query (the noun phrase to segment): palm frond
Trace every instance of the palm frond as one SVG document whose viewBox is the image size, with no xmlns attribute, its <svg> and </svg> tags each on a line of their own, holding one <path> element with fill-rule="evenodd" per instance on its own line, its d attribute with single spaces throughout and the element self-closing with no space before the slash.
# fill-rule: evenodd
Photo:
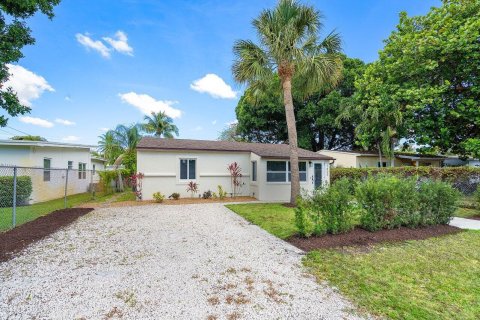
<svg viewBox="0 0 480 320">
<path fill-rule="evenodd" d="M 246 83 L 251 84 L 268 78 L 273 75 L 270 61 L 266 52 L 264 51 L 258 46 L 251 41 L 247 40 L 240 40 L 235 42 L 233 50 L 236 58 L 232 67 L 232 70 L 235 80 L 240 83 Z"/>
</svg>

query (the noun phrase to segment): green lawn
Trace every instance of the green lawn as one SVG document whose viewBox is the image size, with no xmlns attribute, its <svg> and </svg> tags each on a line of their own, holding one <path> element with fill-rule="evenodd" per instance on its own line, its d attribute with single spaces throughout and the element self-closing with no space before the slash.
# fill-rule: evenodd
<svg viewBox="0 0 480 320">
<path fill-rule="evenodd" d="M 297 232 L 294 222 L 295 216 L 294 209 L 286 207 L 281 204 L 234 204 L 225 206 L 252 223 L 261 227 L 270 233 L 282 239 L 285 239 L 293 235 Z"/>
<path fill-rule="evenodd" d="M 310 252 L 303 262 L 319 280 L 327 280 L 358 305 L 371 313 L 386 316 L 393 319 L 480 319 L 480 231 L 469 231 L 458 234 L 418 241 L 410 241 L 401 243 L 377 245 L 367 252 L 359 250 L 323 250 Z"/>
<path fill-rule="evenodd" d="M 32 220 L 56 210 L 63 209 L 64 207 L 64 198 L 57 199 L 34 204 L 29 206 L 23 206 L 17 207 L 16 222 L 17 226 Z M 0 232 L 10 229 L 12 225 L 12 208 L 0 208 Z M 67 207 L 74 207 L 86 202 L 93 201 L 91 193 L 84 193 L 73 195 L 67 197 Z M 103 201 L 112 195 L 104 196 L 101 194 L 97 194 L 96 201 L 100 199 Z"/>
<path fill-rule="evenodd" d="M 475 216 L 480 216 L 480 211 L 479 209 L 465 208 L 459 207 L 461 208 L 458 208 L 455 214 L 455 216 L 465 218 L 467 218 Z"/>
<path fill-rule="evenodd" d="M 126 191 L 122 193 L 115 197 L 113 202 L 134 201 L 136 200 L 136 196 L 134 192 L 132 191 Z"/>
<path fill-rule="evenodd" d="M 453 235 L 418 241 L 409 241 L 392 244 L 379 244 L 371 247 L 368 251 L 353 248 L 348 250 L 322 250 L 310 252 L 303 262 L 320 281 L 327 280 L 366 312 L 394 319 L 480 319 L 480 246 L 480 231 L 469 231 Z M 241 216 L 283 240 L 296 233 L 294 222 L 294 210 L 279 204 L 236 204 L 226 206 Z"/>
</svg>

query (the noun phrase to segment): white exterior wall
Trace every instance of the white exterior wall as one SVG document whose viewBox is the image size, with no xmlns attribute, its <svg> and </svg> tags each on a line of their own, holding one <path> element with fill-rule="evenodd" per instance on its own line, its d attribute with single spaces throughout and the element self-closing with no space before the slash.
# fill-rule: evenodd
<svg viewBox="0 0 480 320">
<path fill-rule="evenodd" d="M 153 200 L 153 193 L 160 192 L 167 197 L 176 191 L 183 197 L 191 197 L 190 193 L 186 191 L 187 185 L 190 180 L 180 181 L 180 159 L 196 159 L 196 180 L 192 180 L 199 184 L 199 191 L 196 197 L 209 189 L 217 193 L 217 186 L 221 184 L 225 191 L 232 193 L 231 180 L 227 167 L 231 163 L 236 161 L 242 169 L 242 185 L 239 196 L 252 196 L 263 201 L 290 201 L 290 182 L 267 182 L 267 161 L 285 161 L 285 159 L 263 159 L 254 153 L 228 152 L 175 151 L 145 150 L 137 150 L 137 170 L 145 175 L 142 184 L 143 200 Z M 314 163 L 321 163 L 323 183 L 329 184 L 329 161 L 307 161 L 307 181 L 300 184 L 303 191 L 314 191 Z M 251 171 L 252 167 L 251 161 L 257 161 L 257 181 L 252 181 Z"/>
<path fill-rule="evenodd" d="M 91 170 L 91 157 L 89 148 L 65 148 L 49 146 L 24 146 L 2 145 L 0 148 L 0 165 L 5 165 L 23 167 L 33 167 L 38 169 L 18 169 L 18 174 L 30 176 L 32 181 L 32 188 L 31 203 L 46 201 L 63 197 L 65 190 L 66 170 L 52 170 L 56 168 L 66 169 L 68 165 L 68 161 L 73 161 L 73 171 L 69 172 L 67 193 L 70 195 L 87 192 L 91 181 L 89 172 L 86 175 L 86 179 L 79 179 L 77 170 L 79 162 L 86 163 L 87 170 Z M 51 159 L 50 181 L 43 181 L 43 164 L 44 158 Z M 8 171 L 6 174 L 11 175 Z"/>
<path fill-rule="evenodd" d="M 198 151 L 184 152 L 180 151 L 170 152 L 154 150 L 150 151 L 140 149 L 137 153 L 137 171 L 145 175 L 142 188 L 143 199 L 148 200 L 153 199 L 153 193 L 160 192 L 167 197 L 175 192 L 179 193 L 182 197 L 191 197 L 190 193 L 186 191 L 188 182 L 193 181 L 199 184 L 199 191 L 196 197 L 206 191 L 217 192 L 218 185 L 221 185 L 226 192 L 231 193 L 232 191 L 230 174 L 227 169 L 228 165 L 234 162 L 238 163 L 242 170 L 242 185 L 239 191 L 241 195 L 246 196 L 250 195 L 250 153 L 220 152 L 204 152 Z M 180 159 L 196 159 L 196 180 L 180 180 Z"/>
</svg>

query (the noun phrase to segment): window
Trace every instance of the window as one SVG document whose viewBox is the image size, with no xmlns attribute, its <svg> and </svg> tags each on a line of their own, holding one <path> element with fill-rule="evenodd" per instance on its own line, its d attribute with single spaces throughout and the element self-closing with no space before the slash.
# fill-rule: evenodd
<svg viewBox="0 0 480 320">
<path fill-rule="evenodd" d="M 196 159 L 180 159 L 180 179 L 182 180 L 186 180 L 190 179 L 191 180 L 195 180 L 196 178 Z"/>
<path fill-rule="evenodd" d="M 290 165 L 290 161 L 267 161 L 267 182 L 288 182 L 291 180 Z M 299 162 L 300 181 L 304 182 L 307 181 L 307 169 L 306 162 Z M 288 165 L 288 171 L 286 170 Z"/>
<path fill-rule="evenodd" d="M 96 166 L 94 163 L 92 166 L 92 172 L 94 176 L 96 173 Z"/>
<path fill-rule="evenodd" d="M 382 162 L 380 165 L 380 162 L 377 162 L 377 167 L 387 167 L 387 163 L 386 162 Z"/>
<path fill-rule="evenodd" d="M 252 181 L 257 181 L 257 161 L 253 161 L 251 162 L 252 164 Z"/>
<path fill-rule="evenodd" d="M 51 159 L 47 158 L 44 158 L 43 165 L 44 170 L 43 171 L 43 181 L 50 181 L 51 177 L 51 170 L 50 172 L 51 164 Z"/>
<path fill-rule="evenodd" d="M 78 170 L 78 179 L 86 179 L 86 163 L 79 163 Z"/>
<path fill-rule="evenodd" d="M 68 169 L 71 170 L 73 169 L 73 161 L 68 161 Z"/>
</svg>

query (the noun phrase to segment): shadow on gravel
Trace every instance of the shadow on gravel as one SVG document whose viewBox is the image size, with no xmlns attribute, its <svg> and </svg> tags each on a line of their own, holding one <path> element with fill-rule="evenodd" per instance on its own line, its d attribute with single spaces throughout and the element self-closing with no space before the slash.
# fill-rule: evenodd
<svg viewBox="0 0 480 320">
<path fill-rule="evenodd" d="M 14 254 L 19 252 L 25 248 L 30 244 L 42 239 L 63 227 L 68 225 L 73 222 L 78 218 L 94 210 L 91 208 L 70 208 L 68 209 L 58 210 L 17 227 L 13 229 L 0 234 L 0 262 L 8 261 L 13 258 Z"/>
</svg>

